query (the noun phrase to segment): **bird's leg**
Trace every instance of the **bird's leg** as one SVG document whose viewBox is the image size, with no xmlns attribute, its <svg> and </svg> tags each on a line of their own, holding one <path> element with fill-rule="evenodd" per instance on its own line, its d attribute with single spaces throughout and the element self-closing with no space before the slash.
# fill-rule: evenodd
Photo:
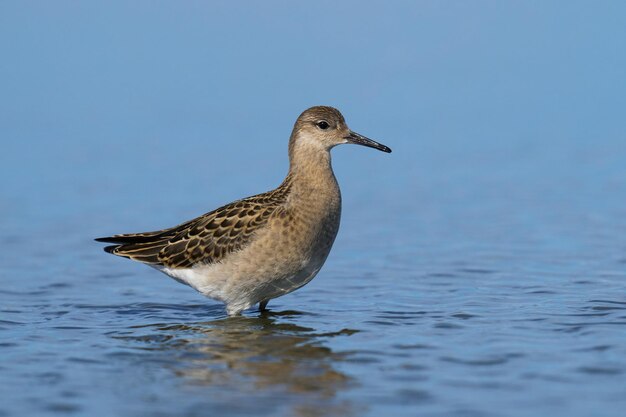
<svg viewBox="0 0 626 417">
<path fill-rule="evenodd" d="M 262 311 L 266 311 L 267 303 L 268 305 L 269 300 L 264 300 L 259 303 L 259 311 L 264 312 Z"/>
</svg>

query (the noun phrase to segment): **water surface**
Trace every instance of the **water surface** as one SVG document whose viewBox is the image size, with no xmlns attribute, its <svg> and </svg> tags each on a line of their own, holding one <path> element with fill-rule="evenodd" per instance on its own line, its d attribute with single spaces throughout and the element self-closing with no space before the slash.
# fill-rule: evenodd
<svg viewBox="0 0 626 417">
<path fill-rule="evenodd" d="M 242 5 L 231 2 L 1 2 L 0 14 L 0 416 L 247 416 L 622 417 L 626 408 L 626 87 L 625 2 L 324 2 L 262 2 Z M 278 185 L 287 171 L 287 139 L 298 113 L 319 103 L 339 107 L 352 129 L 392 147 L 392 155 L 348 145 L 333 150 L 333 161 L 343 195 L 344 210 L 338 238 L 322 272 L 303 289 L 270 302 L 267 315 L 250 310 L 240 317 L 227 318 L 222 307 L 150 268 L 106 254 L 93 238 L 114 233 L 153 230 L 171 226 L 239 198 L 261 192 Z"/>
<path fill-rule="evenodd" d="M 548 178 L 525 164 L 496 157 L 489 160 L 433 152 L 416 171 L 431 173 L 408 188 L 397 186 L 384 174 L 366 184 L 338 169 L 344 188 L 344 221 L 334 250 L 319 276 L 303 289 L 271 302 L 269 314 L 248 311 L 243 317 L 227 318 L 222 307 L 151 269 L 105 254 L 91 237 L 112 232 L 161 227 L 164 217 L 183 219 L 190 210 L 146 191 L 118 210 L 115 187 L 91 175 L 59 186 L 63 192 L 42 188 L 39 198 L 50 202 L 50 212 L 4 224 L 1 302 L 2 397 L 1 414 L 164 415 L 416 415 L 570 415 L 619 415 L 626 404 L 626 254 L 623 179 L 613 175 L 622 168 L 608 156 L 587 161 L 587 170 L 605 169 L 603 176 L 589 182 L 576 153 L 567 156 L 560 172 Z M 339 166 L 350 152 L 370 160 L 376 171 L 390 165 L 385 154 L 371 154 L 353 147 L 337 151 Z M 206 197 L 192 194 L 184 206 L 202 207 Z M 537 153 L 528 157 L 536 167 L 554 162 Z M 476 167 L 469 175 L 462 169 L 436 169 L 445 164 Z M 162 205 L 164 212 L 145 210 L 149 203 Z M 231 175 L 235 184 L 248 176 L 243 172 Z M 365 170 L 364 161 L 351 164 L 351 170 Z M 388 156 L 403 161 L 402 150 Z M 149 177 L 139 175 L 134 181 L 151 182 Z M 178 198 L 189 190 L 184 189 L 172 193 Z M 55 202 L 69 196 L 65 204 Z"/>
</svg>

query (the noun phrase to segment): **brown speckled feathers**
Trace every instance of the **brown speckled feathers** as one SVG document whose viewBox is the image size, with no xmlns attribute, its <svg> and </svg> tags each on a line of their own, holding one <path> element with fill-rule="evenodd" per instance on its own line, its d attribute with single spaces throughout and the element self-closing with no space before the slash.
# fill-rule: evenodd
<svg viewBox="0 0 626 417">
<path fill-rule="evenodd" d="M 221 261 L 230 253 L 240 250 L 248 244 L 256 231 L 266 225 L 271 216 L 282 209 L 290 190 L 291 178 L 288 176 L 280 187 L 272 191 L 236 201 L 176 227 L 148 233 L 122 234 L 96 240 L 116 244 L 105 248 L 107 252 L 148 264 L 174 268 L 188 268 L 198 264 L 209 264 Z"/>
<path fill-rule="evenodd" d="M 304 111 L 296 120 L 289 142 L 289 172 L 282 184 L 274 190 L 236 201 L 175 227 L 147 233 L 121 234 L 95 240 L 111 243 L 104 251 L 150 265 L 181 283 L 188 285 L 205 296 L 225 303 L 228 316 L 234 316 L 258 303 L 260 311 L 265 310 L 269 301 L 294 291 L 310 282 L 319 272 L 327 258 L 339 229 L 341 214 L 341 193 L 332 168 L 330 151 L 334 146 L 351 143 L 390 153 L 390 148 L 350 130 L 339 110 L 325 106 L 315 106 Z"/>
</svg>

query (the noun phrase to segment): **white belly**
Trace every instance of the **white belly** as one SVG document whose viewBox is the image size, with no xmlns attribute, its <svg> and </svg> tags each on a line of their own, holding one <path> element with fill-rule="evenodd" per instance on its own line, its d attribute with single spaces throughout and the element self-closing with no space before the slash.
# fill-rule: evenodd
<svg viewBox="0 0 626 417">
<path fill-rule="evenodd" d="M 214 264 L 182 269 L 159 268 L 160 271 L 180 282 L 190 286 L 208 297 L 226 303 L 229 314 L 236 314 L 262 301 L 276 298 L 289 293 L 305 285 L 312 280 L 321 268 L 323 261 L 313 268 L 305 265 L 301 270 L 294 273 L 274 275 L 257 274 L 244 276 L 234 273 L 231 268 L 222 264 Z"/>
</svg>

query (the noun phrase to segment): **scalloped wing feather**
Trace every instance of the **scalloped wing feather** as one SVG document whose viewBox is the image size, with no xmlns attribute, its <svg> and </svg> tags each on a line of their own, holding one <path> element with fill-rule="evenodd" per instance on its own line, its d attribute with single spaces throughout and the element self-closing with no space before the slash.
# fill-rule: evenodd
<svg viewBox="0 0 626 417">
<path fill-rule="evenodd" d="M 218 262 L 230 253 L 241 249 L 249 242 L 256 231 L 266 225 L 272 213 L 277 209 L 279 205 L 266 206 L 255 200 L 243 200 L 224 207 L 198 219 L 198 221 L 171 238 L 158 254 L 159 263 L 170 268 L 187 268 L 199 263 L 211 263 Z"/>
<path fill-rule="evenodd" d="M 96 240 L 117 244 L 103 248 L 107 252 L 144 263 L 172 268 L 188 268 L 197 264 L 208 264 L 221 261 L 230 253 L 240 250 L 249 243 L 256 232 L 267 224 L 272 214 L 282 207 L 289 192 L 290 184 L 289 177 L 282 185 L 273 191 L 234 202 L 173 228 L 153 232 L 116 235 Z"/>
</svg>

